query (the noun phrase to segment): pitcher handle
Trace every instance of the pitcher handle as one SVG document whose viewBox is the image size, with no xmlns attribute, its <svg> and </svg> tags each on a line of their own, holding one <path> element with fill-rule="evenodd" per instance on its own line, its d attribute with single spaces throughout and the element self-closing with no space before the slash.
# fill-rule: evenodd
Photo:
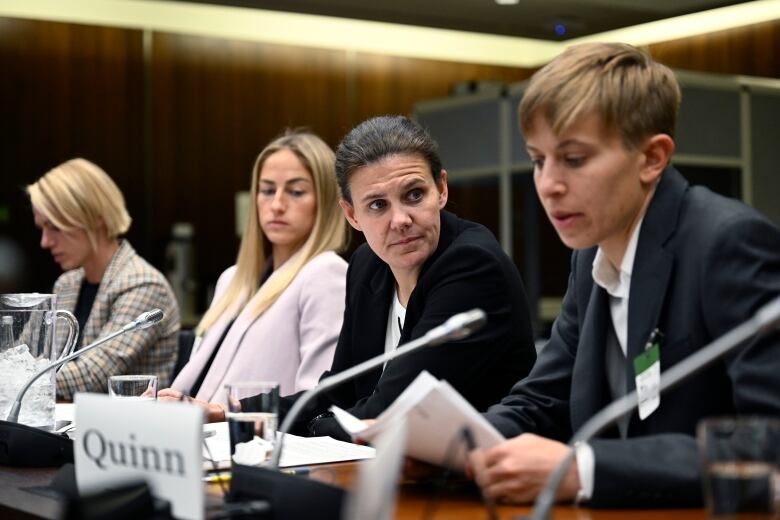
<svg viewBox="0 0 780 520">
<path fill-rule="evenodd" d="M 76 345 L 79 335 L 79 331 L 80 331 L 78 322 L 74 315 L 70 312 L 65 310 L 55 310 L 55 320 L 64 319 L 68 324 L 69 331 L 68 334 L 67 339 L 58 359 L 58 361 L 71 353 Z"/>
</svg>

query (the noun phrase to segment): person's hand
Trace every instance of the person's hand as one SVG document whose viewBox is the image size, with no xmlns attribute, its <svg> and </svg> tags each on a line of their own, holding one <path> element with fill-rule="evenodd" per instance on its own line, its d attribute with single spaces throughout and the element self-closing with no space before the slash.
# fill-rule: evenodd
<svg viewBox="0 0 780 520">
<path fill-rule="evenodd" d="M 352 441 L 356 444 L 361 445 L 368 445 L 369 443 L 368 441 L 362 438 L 358 435 L 353 437 Z M 372 426 L 376 423 L 376 419 L 363 419 L 359 421 L 361 421 L 366 428 L 368 428 Z"/>
<path fill-rule="evenodd" d="M 179 402 L 186 402 L 194 404 L 200 407 L 204 413 L 204 418 L 206 422 L 221 422 L 226 420 L 224 407 L 216 403 L 211 403 L 201 400 L 193 398 L 177 390 L 171 388 L 167 388 L 158 391 L 157 397 L 158 401 Z"/>
<path fill-rule="evenodd" d="M 470 454 L 467 473 L 472 475 L 487 499 L 512 503 L 528 503 L 533 501 L 544 486 L 550 474 L 571 449 L 564 444 L 532 434 L 522 434 L 489 449 L 475 450 Z M 575 459 L 569 467 L 556 496 L 559 501 L 569 501 L 575 498 L 580 487 L 579 476 Z"/>
</svg>

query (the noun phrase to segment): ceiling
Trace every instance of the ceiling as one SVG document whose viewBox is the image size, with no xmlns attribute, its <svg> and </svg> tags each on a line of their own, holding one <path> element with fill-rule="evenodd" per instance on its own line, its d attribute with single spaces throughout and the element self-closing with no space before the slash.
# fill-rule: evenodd
<svg viewBox="0 0 780 520">
<path fill-rule="evenodd" d="M 521 0 L 515 5 L 499 5 L 493 0 L 193 0 L 198 3 L 222 5 L 311 14 L 438 28 L 556 41 L 562 41 L 644 23 L 746 2 L 728 0 Z"/>
</svg>

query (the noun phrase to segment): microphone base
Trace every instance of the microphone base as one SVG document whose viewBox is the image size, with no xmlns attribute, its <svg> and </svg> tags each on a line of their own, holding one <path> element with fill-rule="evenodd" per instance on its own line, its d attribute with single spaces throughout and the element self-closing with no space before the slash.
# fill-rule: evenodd
<svg viewBox="0 0 780 520">
<path fill-rule="evenodd" d="M 266 468 L 235 464 L 232 468 L 231 487 L 227 498 L 228 502 L 250 501 L 259 499 L 267 501 L 270 507 L 267 518 L 272 518 L 278 520 L 308 518 L 315 517 L 319 520 L 340 520 L 344 499 L 346 492 L 341 488 L 322 483 L 307 477 L 290 475 Z"/>
<path fill-rule="evenodd" d="M 41 429 L 17 423 L 0 420 L 0 465 L 15 467 L 59 467 L 66 463 L 74 461 L 73 448 L 73 441 L 63 435 L 48 432 Z"/>
</svg>

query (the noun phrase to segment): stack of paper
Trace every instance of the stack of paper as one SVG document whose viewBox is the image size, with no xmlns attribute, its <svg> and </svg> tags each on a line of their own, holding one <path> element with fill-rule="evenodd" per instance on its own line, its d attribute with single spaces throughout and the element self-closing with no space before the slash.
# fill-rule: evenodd
<svg viewBox="0 0 780 520">
<path fill-rule="evenodd" d="M 503 441 L 504 437 L 456 391 L 445 381 L 436 380 L 428 371 L 423 371 L 392 405 L 376 418 L 376 422 L 368 427 L 361 421 L 338 407 L 330 407 L 336 418 L 344 429 L 353 436 L 371 442 L 382 432 L 398 421 L 405 419 L 407 424 L 406 454 L 422 461 L 459 470 L 464 468 L 468 449 L 463 432 L 468 429 L 477 447 L 486 448 L 491 447 Z"/>
</svg>

